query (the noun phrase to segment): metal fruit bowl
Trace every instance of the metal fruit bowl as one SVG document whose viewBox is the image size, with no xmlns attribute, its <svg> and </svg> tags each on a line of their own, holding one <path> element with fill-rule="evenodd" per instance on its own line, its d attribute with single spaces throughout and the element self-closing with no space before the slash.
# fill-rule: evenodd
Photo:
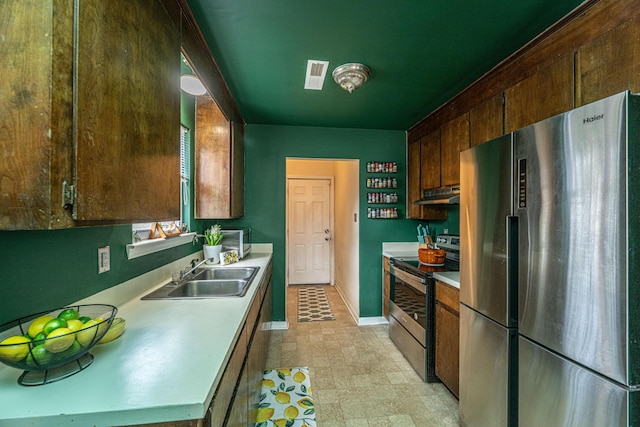
<svg viewBox="0 0 640 427">
<path fill-rule="evenodd" d="M 104 304 L 92 304 L 61 307 L 55 310 L 37 313 L 13 321 L 0 326 L 0 361 L 9 366 L 25 371 L 17 381 L 24 385 L 39 385 L 65 378 L 82 370 L 91 364 L 93 357 L 89 352 L 108 331 L 117 313 L 117 307 Z M 63 325 L 70 326 L 60 326 L 59 317 L 65 318 Z M 73 319 L 75 310 L 79 318 Z M 49 323 L 49 319 L 55 322 Z"/>
</svg>

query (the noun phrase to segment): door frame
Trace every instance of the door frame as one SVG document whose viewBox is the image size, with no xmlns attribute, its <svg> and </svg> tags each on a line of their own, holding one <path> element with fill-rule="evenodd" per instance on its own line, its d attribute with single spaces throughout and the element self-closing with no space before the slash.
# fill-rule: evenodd
<svg viewBox="0 0 640 427">
<path fill-rule="evenodd" d="M 330 285 L 335 286 L 335 245 L 334 241 L 335 223 L 335 206 L 334 193 L 335 185 L 333 176 L 320 176 L 316 175 L 312 176 L 302 175 L 290 175 L 286 177 L 285 216 L 286 217 L 285 226 L 286 233 L 285 242 L 285 288 L 289 288 L 289 214 L 289 185 L 292 180 L 303 180 L 326 181 L 326 180 L 330 181 L 330 188 L 329 201 L 330 205 L 329 214 L 329 222 L 331 231 L 330 254 Z"/>
</svg>

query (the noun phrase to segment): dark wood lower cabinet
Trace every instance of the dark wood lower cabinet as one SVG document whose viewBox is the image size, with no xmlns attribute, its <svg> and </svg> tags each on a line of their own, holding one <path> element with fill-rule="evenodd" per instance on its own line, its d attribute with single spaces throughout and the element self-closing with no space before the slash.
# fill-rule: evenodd
<svg viewBox="0 0 640 427">
<path fill-rule="evenodd" d="M 457 398 L 459 393 L 459 290 L 441 282 L 436 282 L 436 375 Z"/>
<path fill-rule="evenodd" d="M 255 424 L 261 388 L 261 384 L 268 351 L 270 332 L 268 328 L 271 318 L 271 267 L 269 266 L 260 287 L 258 299 L 250 310 L 245 327 L 247 334 L 247 351 L 240 374 L 237 378 L 236 388 L 223 424 L 213 419 L 210 427 L 245 427 Z M 211 406 L 212 414 L 221 409 L 216 409 L 215 396 Z"/>
<path fill-rule="evenodd" d="M 389 264 L 390 258 L 389 257 L 383 256 L 383 316 L 387 319 L 389 319 L 389 310 L 390 288 L 390 279 L 391 281 L 390 268 Z"/>
</svg>

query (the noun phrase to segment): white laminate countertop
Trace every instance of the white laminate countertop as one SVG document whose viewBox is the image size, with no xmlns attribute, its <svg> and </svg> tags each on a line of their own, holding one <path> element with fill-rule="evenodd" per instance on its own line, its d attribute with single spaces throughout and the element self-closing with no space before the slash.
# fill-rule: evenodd
<svg viewBox="0 0 640 427">
<path fill-rule="evenodd" d="M 416 242 L 382 242 L 382 255 L 391 258 L 418 259 L 418 250 L 419 244 L 416 240 Z"/>
<path fill-rule="evenodd" d="M 94 356 L 94 362 L 83 371 L 60 381 L 40 386 L 28 387 L 18 385 L 17 380 L 22 371 L 0 364 L 0 426 L 104 426 L 138 424 L 203 418 L 221 377 L 265 269 L 272 255 L 272 244 L 255 245 L 251 254 L 239 262 L 222 268 L 241 266 L 257 266 L 261 267 L 246 295 L 240 298 L 173 300 L 139 300 L 142 296 L 170 281 L 171 273 L 185 267 L 194 254 L 171 264 L 171 268 L 163 268 L 99 293 L 78 303 L 106 303 L 118 306 L 117 317 L 126 318 L 126 331 L 120 338 L 107 344 L 98 345 L 90 351 Z"/>
<path fill-rule="evenodd" d="M 459 289 L 460 287 L 460 272 L 434 272 L 433 275 L 435 279 L 443 282 Z"/>
</svg>

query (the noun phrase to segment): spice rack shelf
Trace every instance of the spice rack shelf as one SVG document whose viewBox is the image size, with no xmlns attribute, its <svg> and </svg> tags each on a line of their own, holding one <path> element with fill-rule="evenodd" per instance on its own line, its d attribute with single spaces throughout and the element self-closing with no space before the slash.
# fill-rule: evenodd
<svg viewBox="0 0 640 427">
<path fill-rule="evenodd" d="M 398 167 L 396 162 L 386 162 L 370 161 L 366 163 L 366 168 L 367 173 L 397 173 Z"/>
<path fill-rule="evenodd" d="M 376 193 L 369 192 L 367 195 L 367 204 L 398 204 L 398 194 L 394 192 L 391 193 L 387 192 L 374 192 Z"/>
<path fill-rule="evenodd" d="M 393 190 L 398 188 L 398 180 L 395 175 L 398 171 L 398 166 L 397 162 L 383 161 L 368 161 L 366 165 L 366 172 L 371 175 L 367 177 L 366 184 L 366 189 L 385 190 Z M 397 206 L 392 206 L 398 204 L 399 200 L 398 193 L 394 191 L 369 191 L 367 194 L 367 204 L 374 205 L 384 205 L 377 207 L 367 207 L 367 219 L 395 219 L 399 218 L 399 210 Z"/>
<path fill-rule="evenodd" d="M 399 211 L 397 207 L 389 208 L 377 208 L 367 207 L 367 219 L 395 219 L 399 218 Z"/>
<path fill-rule="evenodd" d="M 367 188 L 382 189 L 398 189 L 398 183 L 397 178 L 393 177 L 375 177 L 373 178 L 367 178 L 367 182 L 366 184 Z"/>
</svg>

